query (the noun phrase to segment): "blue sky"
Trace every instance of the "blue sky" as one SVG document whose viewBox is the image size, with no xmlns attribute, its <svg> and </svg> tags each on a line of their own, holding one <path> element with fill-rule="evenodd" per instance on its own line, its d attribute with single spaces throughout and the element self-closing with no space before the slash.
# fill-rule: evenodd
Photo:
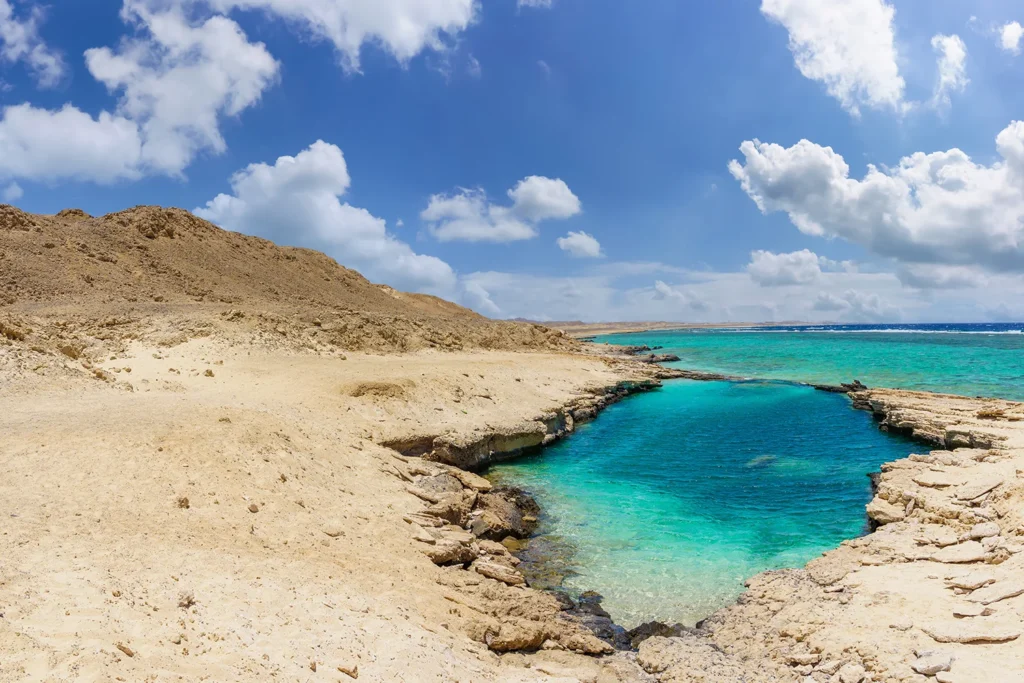
<svg viewBox="0 0 1024 683">
<path fill-rule="evenodd" d="M 1021 76 L 1024 10 L 1010 0 L 921 2 L 780 0 L 692 3 L 663 0 L 103 0 L 0 1 L 0 197 L 32 212 L 51 213 L 74 205 L 96 215 L 138 204 L 180 205 L 229 228 L 324 251 L 377 282 L 439 294 L 494 316 L 546 319 L 789 320 L 987 320 L 1024 318 L 1024 136 Z"/>
</svg>

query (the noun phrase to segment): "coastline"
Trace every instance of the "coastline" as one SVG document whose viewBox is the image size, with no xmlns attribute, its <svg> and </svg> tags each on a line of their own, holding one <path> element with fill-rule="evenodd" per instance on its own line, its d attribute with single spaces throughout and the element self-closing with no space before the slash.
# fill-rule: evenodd
<svg viewBox="0 0 1024 683">
<path fill-rule="evenodd" d="M 204 338 L 168 347 L 137 344 L 89 367 L 47 356 L 5 353 L 7 433 L 20 445 L 10 481 L 76 482 L 75 490 L 7 488 L 4 493 L 11 516 L 18 515 L 13 537 L 4 545 L 13 567 L 45 567 L 45 572 L 7 578 L 0 595 L 8 607 L 0 621 L 0 645 L 16 654 L 0 673 L 31 672 L 36 661 L 56 662 L 56 671 L 120 672 L 130 678 L 154 666 L 188 675 L 213 665 L 226 678 L 271 671 L 256 652 L 267 654 L 277 671 L 360 666 L 361 680 L 393 680 L 414 663 L 439 681 L 460 671 L 472 680 L 688 681 L 701 671 L 707 681 L 919 681 L 914 652 L 933 648 L 956 658 L 955 683 L 999 680 L 999 667 L 1022 667 L 1010 615 L 1019 613 L 1019 597 L 1004 597 L 985 616 L 954 618 L 954 611 L 971 605 L 966 588 L 954 595 L 944 579 L 982 567 L 997 574 L 978 590 L 1001 589 L 1024 576 L 1018 468 L 1024 471 L 1024 423 L 1007 421 L 1024 409 L 1016 403 L 882 390 L 854 391 L 856 407 L 870 409 L 884 427 L 908 432 L 941 448 L 961 449 L 916 457 L 884 466 L 877 496 L 867 510 L 880 528 L 845 544 L 804 568 L 752 576 L 747 593 L 693 630 L 649 624 L 636 651 L 614 651 L 590 629 L 611 629 L 598 605 L 568 605 L 553 596 L 521 586 L 514 557 L 497 540 L 478 540 L 466 527 L 490 484 L 450 463 L 479 468 L 492 457 L 544 445 L 630 392 L 654 388 L 656 379 L 729 379 L 668 369 L 619 357 L 564 353 L 467 352 L 454 354 L 350 355 L 345 359 Z M 267 610 L 281 610 L 293 624 L 343 619 L 328 649 L 292 638 L 287 649 L 224 646 L 187 625 L 192 618 L 210 634 L 238 629 L 224 604 L 258 612 L 264 629 L 285 629 Z M 56 546 L 93 557 L 94 571 L 119 578 L 86 580 L 107 596 L 95 604 L 88 587 L 58 589 L 53 571 L 73 571 L 65 560 L 49 560 Z M 170 563 L 177 580 L 145 597 L 168 578 L 139 574 L 117 558 L 127 529 L 134 557 L 159 557 L 165 542 L 178 545 L 180 558 Z M 67 609 L 70 628 L 89 631 L 86 639 L 53 640 L 56 616 L 47 617 L 42 603 L 24 596 L 49 590 L 53 608 Z M 412 628 L 421 645 L 407 652 L 407 663 L 381 660 L 365 637 L 396 643 Z M 112 593 L 148 602 L 175 619 L 185 616 L 186 629 L 172 622 L 155 630 Z M 981 496 L 958 507 L 955 491 L 1002 471 L 1003 480 Z M 211 574 L 237 575 L 243 557 L 250 587 L 270 582 L 278 587 L 239 592 L 216 582 Z M 150 485 L 137 468 L 157 453 L 177 464 Z M 83 453 L 97 451 L 69 471 L 48 442 L 55 438 Z M 276 596 L 293 584 L 316 587 L 308 598 L 287 610 Z M 133 521 L 86 534 L 74 514 L 98 520 L 100 528 L 130 509 Z M 341 615 L 315 601 L 316 590 L 348 595 Z M 912 479 L 937 467 L 963 480 L 944 486 Z M 225 497 L 254 500 L 259 513 L 218 509 Z M 53 409 L 71 391 L 90 400 L 63 415 Z M 976 554 L 954 564 L 928 558 L 963 547 Z M 961 541 L 976 525 L 996 522 L 998 535 Z M 41 502 L 63 501 L 55 516 L 25 515 Z M 74 626 L 76 613 L 102 612 L 103 625 Z M 182 587 L 192 587 L 198 605 L 181 609 L 174 604 Z M 350 572 L 340 585 L 323 577 L 339 561 Z M 100 654 L 82 659 L 60 642 L 93 648 Z M 234 568 L 201 548 L 225 548 Z M 945 639 L 988 639 L 987 644 L 938 642 L 928 632 Z M 129 500 L 107 490 L 127 475 L 120 490 L 134 492 Z M 113 646 L 123 642 L 136 656 L 124 657 Z M 288 575 L 273 557 L 290 556 Z M 912 615 L 913 624 L 898 623 L 894 612 Z M 218 460 L 189 453 L 222 452 Z M 295 662 L 296 648 L 314 646 Z M 45 429 L 43 445 L 28 446 Z M 349 496 L 337 499 L 338 480 Z"/>
<path fill-rule="evenodd" d="M 654 622 L 629 635 L 639 647 L 638 664 L 660 680 L 687 680 L 695 667 L 721 666 L 727 677 L 706 680 L 857 680 L 919 680 L 922 670 L 943 674 L 939 680 L 960 681 L 1000 680 L 1001 672 L 1024 669 L 1024 660 L 1011 645 L 1001 650 L 995 646 L 1017 641 L 1024 602 L 1013 604 L 1019 616 L 991 619 L 994 609 L 952 605 L 948 615 L 935 610 L 936 603 L 954 603 L 956 595 L 972 595 L 949 574 L 929 590 L 903 590 L 903 601 L 928 593 L 930 622 L 916 624 L 908 617 L 896 620 L 884 631 L 876 628 L 869 641 L 878 647 L 901 640 L 898 636 L 917 629 L 936 645 L 946 647 L 938 655 L 925 653 L 918 633 L 905 638 L 907 649 L 901 656 L 849 656 L 851 623 L 832 630 L 804 625 L 804 631 L 792 633 L 793 622 L 773 633 L 775 616 L 787 610 L 806 617 L 818 610 L 850 605 L 865 583 L 846 580 L 868 568 L 924 563 L 965 571 L 978 565 L 1002 568 L 974 589 L 989 588 L 995 603 L 1024 594 L 1021 538 L 1024 534 L 1024 514 L 1014 514 L 1009 503 L 994 513 L 980 509 L 994 491 L 1007 484 L 1006 497 L 1018 500 L 1022 491 L 1012 483 L 1022 471 L 1015 466 L 1023 463 L 1024 430 L 1013 425 L 1024 418 L 1024 405 L 1010 401 L 882 389 L 872 390 L 857 382 L 839 386 L 808 385 L 818 390 L 849 394 L 853 408 L 872 412 L 880 429 L 898 431 L 941 450 L 882 465 L 875 496 L 866 511 L 874 531 L 846 542 L 803 568 L 764 573 L 750 578 L 740 600 L 700 622 L 695 630 Z M 938 467 L 975 467 L 957 482 L 937 480 L 925 474 L 911 480 L 922 492 L 909 491 L 896 473 Z M 956 484 L 951 501 L 968 507 L 936 503 L 934 494 Z M 671 376 L 710 380 L 737 379 L 675 370 Z M 888 587 L 902 584 L 901 571 L 878 582 Z M 767 636 L 778 639 L 772 648 L 750 646 Z M 983 657 L 977 657 L 978 643 L 988 645 Z M 863 622 L 873 624 L 878 616 L 869 612 Z M 993 468 L 985 465 L 1006 461 L 1014 464 Z M 822 640 L 807 647 L 811 635 Z M 983 493 L 965 498 L 972 488 Z M 955 677 L 950 671 L 959 659 Z M 974 623 L 959 623 L 974 616 Z M 759 611 L 767 604 L 769 615 Z"/>
</svg>

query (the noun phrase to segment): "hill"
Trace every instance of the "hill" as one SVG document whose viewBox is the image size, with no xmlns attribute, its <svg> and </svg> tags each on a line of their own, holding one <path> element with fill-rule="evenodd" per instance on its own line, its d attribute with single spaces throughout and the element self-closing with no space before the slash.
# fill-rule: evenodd
<svg viewBox="0 0 1024 683">
<path fill-rule="evenodd" d="M 192 337 L 245 332 L 301 347 L 375 351 L 482 348 L 514 350 L 575 348 L 560 332 L 539 325 L 489 320 L 467 309 L 433 296 L 405 293 L 373 283 L 318 251 L 280 246 L 257 237 L 226 231 L 181 209 L 141 206 L 96 218 L 72 208 L 52 216 L 29 214 L 9 205 L 0 205 L 0 324 L 11 330 L 7 337 L 28 336 L 26 329 L 46 328 L 39 341 L 85 336 L 113 339 Z"/>
</svg>

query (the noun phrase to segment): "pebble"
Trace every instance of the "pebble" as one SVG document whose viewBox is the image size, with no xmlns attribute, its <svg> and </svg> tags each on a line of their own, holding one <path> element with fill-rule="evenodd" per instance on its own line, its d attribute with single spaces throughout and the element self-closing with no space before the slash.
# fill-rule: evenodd
<svg viewBox="0 0 1024 683">
<path fill-rule="evenodd" d="M 359 673 L 358 665 L 347 665 L 340 665 L 337 667 L 338 671 L 354 679 L 358 679 Z"/>
</svg>

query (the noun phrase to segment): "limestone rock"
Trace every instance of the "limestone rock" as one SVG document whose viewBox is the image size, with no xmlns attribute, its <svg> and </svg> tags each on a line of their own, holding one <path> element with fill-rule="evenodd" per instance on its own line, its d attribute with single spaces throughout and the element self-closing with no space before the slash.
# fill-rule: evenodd
<svg viewBox="0 0 1024 683">
<path fill-rule="evenodd" d="M 984 616 L 989 612 L 988 608 L 982 605 L 972 604 L 974 605 L 963 605 L 955 607 L 953 611 L 953 616 L 960 618 L 970 618 L 980 616 Z"/>
<path fill-rule="evenodd" d="M 539 622 L 518 619 L 501 624 L 498 634 L 491 637 L 487 643 L 489 648 L 496 652 L 531 651 L 539 649 L 547 638 L 547 633 L 545 629 Z"/>
<path fill-rule="evenodd" d="M 988 605 L 1002 600 L 1012 598 L 1024 594 L 1024 581 L 1020 580 L 1011 580 L 1007 581 L 1001 581 L 987 587 L 976 590 L 967 598 L 972 602 Z"/>
<path fill-rule="evenodd" d="M 925 471 L 912 477 L 912 481 L 923 487 L 934 488 L 944 488 L 962 483 L 962 478 L 941 472 Z"/>
<path fill-rule="evenodd" d="M 477 491 L 483 493 L 491 491 L 493 487 L 490 481 L 483 477 L 467 471 L 459 469 L 455 469 L 450 473 L 460 481 L 463 486 Z"/>
<path fill-rule="evenodd" d="M 480 514 L 472 521 L 471 528 L 476 536 L 489 540 L 499 541 L 508 536 L 519 538 L 526 538 L 533 534 L 537 526 L 536 518 L 540 511 L 539 506 L 529 495 L 519 489 L 509 488 L 498 488 L 488 493 L 480 494 L 477 503 Z"/>
<path fill-rule="evenodd" d="M 966 534 L 967 538 L 975 540 L 998 536 L 1001 530 L 998 524 L 994 522 L 985 522 L 973 526 L 970 531 Z"/>
<path fill-rule="evenodd" d="M 497 580 L 513 586 L 526 584 L 524 577 L 509 566 L 495 562 L 477 559 L 471 566 L 471 569 L 483 576 Z"/>
<path fill-rule="evenodd" d="M 1021 631 L 1020 627 L 1010 627 L 1003 625 L 986 623 L 986 620 L 972 620 L 968 622 L 963 621 L 942 623 L 922 626 L 922 630 L 933 639 L 941 643 L 997 643 L 1015 640 L 1020 636 Z"/>
<path fill-rule="evenodd" d="M 462 492 L 448 495 L 433 505 L 426 509 L 426 513 L 460 526 L 466 523 L 478 495 L 472 491 L 462 491 Z"/>
<path fill-rule="evenodd" d="M 956 494 L 956 498 L 960 500 L 973 500 L 996 488 L 1003 483 L 1004 479 L 1002 476 L 994 475 L 990 475 L 985 477 L 979 477 L 977 480 L 969 482 L 958 488 Z"/>
<path fill-rule="evenodd" d="M 984 571 L 976 571 L 962 576 L 950 578 L 946 581 L 947 585 L 952 588 L 958 588 L 968 590 L 975 590 L 994 582 L 996 578 L 992 572 Z"/>
<path fill-rule="evenodd" d="M 862 666 L 855 664 L 847 664 L 838 671 L 838 680 L 842 683 L 860 683 L 866 678 L 866 671 Z"/>
<path fill-rule="evenodd" d="M 881 525 L 902 521 L 906 516 L 906 512 L 904 507 L 894 505 L 876 496 L 867 506 L 867 513 L 869 518 Z"/>
<path fill-rule="evenodd" d="M 466 564 L 476 559 L 478 553 L 472 546 L 448 539 L 437 540 L 435 545 L 426 547 L 423 552 L 437 565 Z"/>
<path fill-rule="evenodd" d="M 949 671 L 952 666 L 954 658 L 952 654 L 948 652 L 929 651 L 919 653 L 918 658 L 911 666 L 915 672 L 928 676 L 933 676 L 938 673 L 944 671 Z"/>
<path fill-rule="evenodd" d="M 958 545 L 946 547 L 936 552 L 933 556 L 934 560 L 942 563 L 957 564 L 977 562 L 985 560 L 988 554 L 985 548 L 979 543 L 975 541 L 969 541 Z"/>
</svg>

